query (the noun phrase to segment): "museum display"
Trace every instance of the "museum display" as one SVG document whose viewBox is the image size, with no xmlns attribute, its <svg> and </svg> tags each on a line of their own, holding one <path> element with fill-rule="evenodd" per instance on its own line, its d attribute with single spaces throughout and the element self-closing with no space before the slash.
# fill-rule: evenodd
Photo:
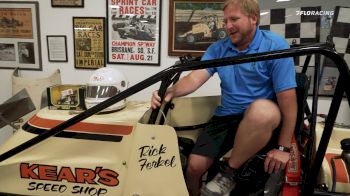
<svg viewBox="0 0 350 196">
<path fill-rule="evenodd" d="M 114 95 L 108 99 L 84 111 L 74 112 L 67 110 L 50 110 L 46 107 L 29 119 L 21 129 L 0 148 L 0 173 L 6 173 L 6 178 L 0 178 L 0 192 L 8 194 L 22 194 L 27 195 L 47 193 L 48 190 L 52 195 L 89 193 L 90 194 L 123 195 L 188 195 L 182 169 L 186 167 L 187 159 L 194 142 L 220 101 L 218 96 L 189 97 L 176 98 L 161 108 L 150 110 L 149 101 L 129 101 L 122 110 L 106 114 L 97 114 L 101 111 L 160 81 L 159 93 L 163 96 L 167 87 L 176 81 L 181 72 L 198 69 L 229 65 L 239 63 L 297 56 L 308 54 L 319 54 L 329 57 L 336 65 L 340 73 L 329 112 L 323 124 L 312 120 L 317 116 L 317 104 L 313 104 L 311 111 L 306 100 L 309 80 L 305 74 L 306 69 L 297 75 L 298 115 L 295 131 L 295 138 L 290 149 L 291 157 L 285 172 L 286 178 L 277 179 L 263 171 L 262 155 L 258 154 L 250 159 L 243 167 L 251 181 L 237 181 L 237 185 L 232 193 L 240 195 L 248 193 L 255 194 L 262 192 L 276 192 L 285 195 L 310 195 L 314 194 L 325 195 L 335 195 L 350 193 L 348 178 L 342 178 L 349 165 L 348 152 L 349 143 L 345 129 L 335 126 L 335 121 L 344 92 L 349 96 L 350 70 L 343 58 L 332 48 L 330 43 L 307 45 L 281 50 L 199 62 L 197 58 L 182 58 L 169 69 L 164 70 Z M 318 97 L 314 94 L 311 98 L 317 103 Z M 215 166 L 208 172 L 215 172 Z M 330 136 L 333 131 L 336 136 Z M 333 142 L 328 146 L 328 140 Z M 159 187 L 168 187 L 160 190 Z M 333 167 L 331 161 L 336 163 Z M 318 145 L 315 149 L 315 141 Z"/>
</svg>

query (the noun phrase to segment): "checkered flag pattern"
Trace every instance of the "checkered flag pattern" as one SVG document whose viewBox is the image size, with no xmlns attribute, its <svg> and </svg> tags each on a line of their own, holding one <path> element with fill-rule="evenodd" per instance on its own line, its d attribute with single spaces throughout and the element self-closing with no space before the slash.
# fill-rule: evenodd
<svg viewBox="0 0 350 196">
<path fill-rule="evenodd" d="M 131 18 L 136 19 L 151 19 L 155 20 L 156 19 L 156 15 L 127 15 L 123 14 L 125 15 L 112 15 L 112 19 L 133 19 Z"/>
<path fill-rule="evenodd" d="M 319 42 L 320 38 L 320 17 L 316 15 L 301 15 L 302 11 L 308 12 L 313 11 L 320 11 L 322 7 L 298 7 L 294 8 L 285 8 L 275 9 L 261 10 L 260 23 L 260 29 L 266 30 L 270 30 L 280 35 L 286 39 L 290 45 L 294 44 L 299 44 L 314 43 Z M 295 64 L 302 66 L 307 56 L 302 56 L 295 59 Z M 315 58 L 313 54 L 309 65 L 311 66 L 315 64 Z"/>
<path fill-rule="evenodd" d="M 343 56 L 345 61 L 347 62 L 348 66 L 350 66 L 350 15 L 350 8 L 348 7 L 343 7 L 337 6 L 334 15 L 334 17 L 330 33 L 332 40 L 335 45 L 335 48 L 338 53 L 342 56 Z M 326 66 L 336 66 L 327 57 L 324 61 L 323 65 Z"/>
</svg>

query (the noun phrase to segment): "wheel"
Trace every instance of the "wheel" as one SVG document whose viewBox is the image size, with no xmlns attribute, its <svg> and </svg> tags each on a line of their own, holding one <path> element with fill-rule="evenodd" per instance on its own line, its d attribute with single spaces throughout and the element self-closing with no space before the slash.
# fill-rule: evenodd
<svg viewBox="0 0 350 196">
<path fill-rule="evenodd" d="M 123 28 L 127 25 L 124 23 L 114 23 L 112 26 L 112 27 L 114 31 L 118 31 L 119 28 Z"/>
<path fill-rule="evenodd" d="M 219 29 L 217 32 L 217 37 L 218 39 L 222 39 L 226 37 L 227 35 L 226 31 L 222 29 Z"/>
<path fill-rule="evenodd" d="M 192 34 L 190 34 L 186 36 L 186 40 L 187 42 L 192 44 L 193 43 L 197 40 L 196 39 L 194 35 Z"/>
<path fill-rule="evenodd" d="M 124 30 L 120 30 L 118 31 L 120 38 L 125 39 L 127 38 L 126 33 Z"/>
<path fill-rule="evenodd" d="M 182 34 L 177 34 L 175 37 L 177 42 L 183 42 L 185 38 L 182 36 L 180 35 Z"/>
</svg>

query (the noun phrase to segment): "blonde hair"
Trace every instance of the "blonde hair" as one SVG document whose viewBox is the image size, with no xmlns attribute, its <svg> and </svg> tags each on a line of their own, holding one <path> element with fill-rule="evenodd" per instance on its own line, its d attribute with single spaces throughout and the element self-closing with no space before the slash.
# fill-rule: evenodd
<svg viewBox="0 0 350 196">
<path fill-rule="evenodd" d="M 244 14 L 245 14 L 250 17 L 252 16 L 256 16 L 257 18 L 257 25 L 259 25 L 260 19 L 260 10 L 259 5 L 257 1 L 258 0 L 225 0 L 223 10 L 230 4 L 236 4 L 240 5 L 240 7 Z"/>
</svg>

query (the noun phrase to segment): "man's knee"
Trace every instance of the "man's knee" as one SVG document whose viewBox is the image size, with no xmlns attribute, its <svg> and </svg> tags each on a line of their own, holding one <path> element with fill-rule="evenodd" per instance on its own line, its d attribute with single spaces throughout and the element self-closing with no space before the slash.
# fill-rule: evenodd
<svg viewBox="0 0 350 196">
<path fill-rule="evenodd" d="M 199 155 L 191 154 L 188 161 L 187 169 L 186 174 L 192 176 L 200 176 L 204 174 L 206 172 L 213 162 L 213 161 L 211 158 Z"/>
<path fill-rule="evenodd" d="M 252 123 L 253 123 L 257 125 L 271 125 L 273 129 L 276 128 L 279 124 L 281 120 L 281 113 L 277 104 L 272 101 L 265 99 L 260 99 L 255 101 L 249 106 L 249 107 L 246 112 L 244 117 Z"/>
</svg>

